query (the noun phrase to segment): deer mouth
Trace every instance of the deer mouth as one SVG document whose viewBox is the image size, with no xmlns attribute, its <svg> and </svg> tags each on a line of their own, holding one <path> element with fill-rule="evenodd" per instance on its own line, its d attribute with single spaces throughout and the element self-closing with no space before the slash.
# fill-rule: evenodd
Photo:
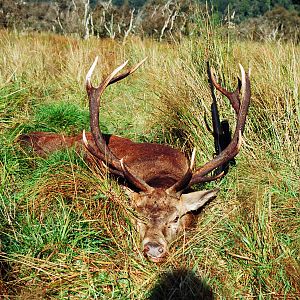
<svg viewBox="0 0 300 300">
<path fill-rule="evenodd" d="M 164 255 L 158 256 L 152 256 L 151 254 L 147 253 L 144 251 L 144 256 L 149 260 L 155 263 L 161 263 L 165 261 L 167 256 L 167 253 L 162 254 Z"/>
<path fill-rule="evenodd" d="M 166 257 L 167 256 L 159 257 L 155 257 L 147 256 L 147 258 L 151 261 L 155 263 L 161 263 L 165 261 Z"/>
</svg>

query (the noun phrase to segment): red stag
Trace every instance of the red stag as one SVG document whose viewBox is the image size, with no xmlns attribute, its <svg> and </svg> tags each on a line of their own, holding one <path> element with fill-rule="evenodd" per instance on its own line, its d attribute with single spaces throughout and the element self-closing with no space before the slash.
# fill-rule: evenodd
<svg viewBox="0 0 300 300">
<path fill-rule="evenodd" d="M 193 219 L 192 213 L 204 206 L 208 201 L 216 197 L 218 189 L 198 191 L 187 193 L 187 189 L 196 184 L 215 180 L 225 173 L 209 175 L 215 170 L 225 165 L 237 155 L 242 143 L 242 135 L 244 128 L 250 100 L 250 86 L 249 73 L 246 73 L 241 65 L 241 83 L 234 92 L 229 92 L 218 84 L 212 75 L 211 80 L 216 89 L 228 98 L 236 114 L 236 126 L 231 140 L 223 150 L 210 161 L 198 168 L 194 168 L 195 151 L 190 160 L 180 151 L 166 145 L 151 143 L 137 143 L 122 137 L 102 134 L 99 125 L 99 113 L 100 99 L 107 86 L 121 80 L 131 74 L 142 64 L 144 60 L 124 73 L 117 75 L 125 66 L 126 62 L 117 68 L 103 80 L 97 88 L 91 84 L 91 77 L 97 63 L 97 57 L 86 76 L 86 88 L 89 100 L 91 134 L 83 132 L 82 139 L 80 135 L 72 137 L 65 137 L 57 134 L 36 132 L 21 136 L 20 140 L 29 144 L 40 154 L 48 153 L 58 149 L 75 145 L 84 146 L 99 164 L 105 164 L 111 173 L 124 179 L 130 187 L 130 202 L 140 218 L 135 221 L 142 241 L 142 249 L 146 257 L 155 262 L 161 262 L 166 258 L 168 251 L 168 245 L 182 230 L 190 225 Z"/>
</svg>

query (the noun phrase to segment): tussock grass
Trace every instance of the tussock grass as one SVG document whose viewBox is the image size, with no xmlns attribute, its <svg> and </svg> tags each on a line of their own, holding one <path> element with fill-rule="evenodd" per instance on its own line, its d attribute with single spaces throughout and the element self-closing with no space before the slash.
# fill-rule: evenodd
<svg viewBox="0 0 300 300">
<path fill-rule="evenodd" d="M 295 299 L 300 298 L 300 278 L 299 255 L 300 244 L 299 183 L 300 113 L 299 98 L 300 48 L 291 44 L 238 42 L 215 35 L 209 35 L 199 40 L 187 40 L 177 44 L 168 44 L 134 38 L 123 45 L 113 41 L 92 39 L 85 41 L 46 34 L 19 34 L 0 31 L 0 143 L 1 171 L 0 200 L 1 264 L 0 295 L 8 299 L 167 299 Z M 84 75 L 97 54 L 102 59 L 93 79 L 97 83 L 103 75 L 128 58 L 133 65 L 147 55 L 148 61 L 137 73 L 106 91 L 101 110 L 101 126 L 104 132 L 123 135 L 140 141 L 166 142 L 187 151 L 197 146 L 197 165 L 203 163 L 213 155 L 213 141 L 204 124 L 204 114 L 209 115 L 211 98 L 206 75 L 206 59 L 210 60 L 220 81 L 229 89 L 235 88 L 239 61 L 246 69 L 251 67 L 252 101 L 245 132 L 244 146 L 237 159 L 237 164 L 222 181 L 209 184 L 205 187 L 220 186 L 220 195 L 202 211 L 196 228 L 191 232 L 187 232 L 171 245 L 171 254 L 166 263 L 159 265 L 147 262 L 140 251 L 139 240 L 131 222 L 134 215 L 122 190 L 115 181 L 99 171 L 91 170 L 72 149 L 42 158 L 23 152 L 15 141 L 20 133 L 36 130 L 60 132 L 74 134 L 88 128 L 88 105 L 84 89 Z M 234 114 L 227 101 L 218 95 L 222 118 L 228 118 L 234 127 Z"/>
</svg>

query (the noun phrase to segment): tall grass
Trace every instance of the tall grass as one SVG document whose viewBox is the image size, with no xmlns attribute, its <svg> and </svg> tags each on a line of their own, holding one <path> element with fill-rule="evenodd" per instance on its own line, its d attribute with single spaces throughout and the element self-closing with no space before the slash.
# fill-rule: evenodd
<svg viewBox="0 0 300 300">
<path fill-rule="evenodd" d="M 0 295 L 6 299 L 156 299 L 300 299 L 300 280 L 299 251 L 300 247 L 299 160 L 300 113 L 299 98 L 300 48 L 292 44 L 239 42 L 213 35 L 197 40 L 187 40 L 177 44 L 169 44 L 135 38 L 122 45 L 115 41 L 90 39 L 86 41 L 46 34 L 18 34 L 2 31 L 0 42 L 0 135 L 1 178 L 0 195 L 1 268 Z M 72 149 L 42 158 L 24 152 L 15 141 L 20 133 L 38 130 L 74 134 L 88 128 L 88 109 L 84 86 L 85 74 L 96 55 L 102 58 L 93 78 L 97 83 L 102 76 L 127 59 L 133 64 L 148 55 L 146 64 L 128 79 L 107 89 L 101 104 L 101 125 L 103 131 L 128 137 L 138 141 L 167 142 L 186 151 L 197 146 L 197 165 L 203 163 L 213 155 L 213 142 L 204 124 L 204 113 L 208 115 L 211 101 L 206 75 L 206 60 L 209 59 L 223 85 L 230 89 L 235 88 L 239 62 L 251 70 L 252 97 L 242 150 L 237 159 L 237 164 L 222 181 L 209 185 L 221 187 L 220 195 L 204 209 L 194 230 L 186 233 L 172 244 L 170 258 L 160 266 L 146 261 L 140 251 L 139 240 L 130 220 L 134 215 L 120 186 L 105 174 L 90 169 Z M 234 114 L 227 101 L 218 95 L 222 118 L 228 118 L 234 127 Z"/>
</svg>

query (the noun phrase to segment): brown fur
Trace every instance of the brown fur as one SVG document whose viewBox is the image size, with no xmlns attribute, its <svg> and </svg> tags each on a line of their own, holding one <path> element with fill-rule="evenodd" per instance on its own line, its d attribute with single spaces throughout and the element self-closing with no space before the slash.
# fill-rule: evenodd
<svg viewBox="0 0 300 300">
<path fill-rule="evenodd" d="M 171 186 L 184 175 L 188 167 L 188 161 L 183 153 L 167 145 L 163 145 L 150 143 L 136 143 L 128 139 L 122 137 L 111 135 L 103 135 L 111 151 L 120 159 L 124 158 L 124 161 L 132 171 L 149 184 L 150 186 L 162 188 L 167 188 Z M 19 140 L 22 146 L 30 146 L 38 156 L 44 156 L 52 152 L 74 146 L 79 150 L 85 151 L 81 134 L 74 136 L 67 136 L 59 134 L 44 132 L 33 132 L 29 134 L 24 134 L 20 136 Z M 85 135 L 90 145 L 94 146 L 94 142 L 90 132 Z M 87 157 L 89 157 L 88 151 L 86 151 Z"/>
<path fill-rule="evenodd" d="M 123 160 L 132 172 L 144 180 L 150 186 L 154 188 L 152 191 L 142 192 L 136 192 L 130 191 L 131 204 L 138 214 L 138 218 L 135 222 L 141 238 L 143 250 L 146 256 L 151 260 L 155 262 L 160 262 L 164 260 L 168 253 L 168 244 L 183 230 L 191 225 L 195 218 L 191 211 L 198 209 L 198 206 L 191 203 L 195 201 L 195 196 L 191 197 L 192 202 L 189 204 L 188 194 L 182 195 L 170 193 L 166 190 L 177 182 L 185 174 L 189 167 L 188 160 L 183 153 L 167 145 L 154 144 L 150 143 L 136 143 L 128 139 L 112 135 L 103 135 L 104 138 L 109 148 L 116 157 Z M 21 135 L 19 141 L 23 147 L 30 146 L 37 155 L 44 156 L 52 152 L 70 147 L 74 147 L 79 151 L 85 151 L 85 160 L 89 161 L 92 157 L 83 144 L 81 134 L 71 137 L 53 133 L 41 132 L 31 132 L 33 133 Z M 205 197 L 205 192 L 196 192 L 196 199 L 202 206 L 210 199 L 216 196 L 216 191 L 211 191 L 209 197 Z M 91 134 L 89 132 L 86 136 L 89 145 L 95 148 L 95 144 Z M 101 162 L 96 158 L 96 164 L 101 166 Z M 202 201 L 203 197 L 208 199 Z"/>
<path fill-rule="evenodd" d="M 182 231 L 189 226 L 193 219 L 193 213 L 203 207 L 207 202 L 216 197 L 218 190 L 198 191 L 185 194 L 187 188 L 197 183 L 215 180 L 224 175 L 224 171 L 214 176 L 207 176 L 212 171 L 226 164 L 238 154 L 242 141 L 242 136 L 250 101 L 250 83 L 249 76 L 240 65 L 242 78 L 234 92 L 230 92 L 221 87 L 210 73 L 210 83 L 229 99 L 237 115 L 236 128 L 232 138 L 226 148 L 217 155 L 214 159 L 193 171 L 194 151 L 191 160 L 191 166 L 189 161 L 182 152 L 166 145 L 147 143 L 136 143 L 128 139 L 116 136 L 102 135 L 99 125 L 99 115 L 100 99 L 106 87 L 126 77 L 132 73 L 143 63 L 145 59 L 124 73 L 117 75 L 126 64 L 126 62 L 117 68 L 103 80 L 101 84 L 96 88 L 91 84 L 91 77 L 98 59 L 96 58 L 86 77 L 86 88 L 89 99 L 91 134 L 83 135 L 84 141 L 81 135 L 70 137 L 52 133 L 34 132 L 20 137 L 21 145 L 30 145 L 38 155 L 45 155 L 57 150 L 73 146 L 80 150 L 85 151 L 87 161 L 91 158 L 96 159 L 96 164 L 102 166 L 102 160 L 107 160 L 108 169 L 114 174 L 120 176 L 133 186 L 137 192 L 129 191 L 132 205 L 138 215 L 136 225 L 141 237 L 143 250 L 146 257 L 155 262 L 161 262 L 168 255 L 168 245 Z M 238 96 L 242 90 L 243 100 Z M 215 116 L 218 109 L 215 107 Z"/>
</svg>

